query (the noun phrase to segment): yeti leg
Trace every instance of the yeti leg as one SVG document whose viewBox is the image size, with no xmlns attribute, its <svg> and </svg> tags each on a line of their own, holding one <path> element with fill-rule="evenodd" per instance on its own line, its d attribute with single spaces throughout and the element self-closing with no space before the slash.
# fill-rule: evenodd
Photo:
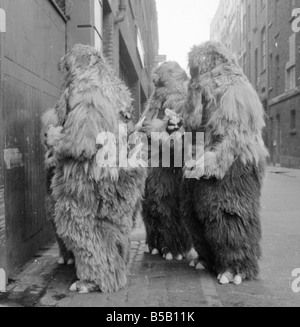
<svg viewBox="0 0 300 327">
<path fill-rule="evenodd" d="M 94 228 L 80 235 L 75 239 L 73 234 L 73 243 L 76 266 L 76 270 L 79 281 L 71 286 L 71 290 L 83 293 L 100 290 L 104 293 L 109 293 L 116 292 L 125 287 L 127 282 L 127 265 L 129 261 L 130 246 L 129 233 L 129 229 L 121 230 L 121 227 L 113 224 L 108 221 L 99 219 Z"/>
<path fill-rule="evenodd" d="M 144 212 L 144 218 L 146 226 L 148 244 L 151 252 L 157 253 L 157 251 L 167 260 L 182 260 L 190 250 L 192 247 L 190 236 L 185 226 L 181 220 L 180 213 L 180 208 L 179 189 L 181 181 L 181 177 L 172 169 L 167 169 L 157 168 L 148 179 L 146 187 L 146 194 L 143 206 Z"/>
<path fill-rule="evenodd" d="M 164 249 L 163 253 L 168 261 L 174 259 L 179 261 L 183 260 L 183 258 L 187 256 L 188 252 L 191 250 L 192 246 L 191 236 L 190 235 L 182 221 L 179 215 L 179 209 L 178 212 L 174 212 L 177 209 L 174 209 L 171 217 L 164 216 L 162 219 L 165 225 L 163 229 L 163 235 Z"/>
<path fill-rule="evenodd" d="M 77 292 L 80 294 L 87 294 L 87 293 L 99 291 L 99 287 L 96 283 L 92 282 L 84 281 L 77 281 L 70 287 L 70 291 L 73 292 Z"/>
<path fill-rule="evenodd" d="M 55 233 L 57 242 L 59 247 L 59 254 L 60 256 L 58 260 L 58 264 L 62 265 L 66 264 L 67 265 L 73 265 L 74 263 L 74 256 L 72 252 L 68 250 L 65 244 L 61 238 Z"/>
<path fill-rule="evenodd" d="M 67 248 L 64 242 L 59 236 L 57 233 L 55 223 L 52 218 L 51 220 L 51 224 L 53 228 L 54 234 L 55 232 L 55 236 L 59 249 L 59 255 L 58 264 L 61 265 L 67 264 L 68 265 L 73 265 L 74 263 L 74 258 L 73 253 L 69 250 Z"/>
<path fill-rule="evenodd" d="M 209 269 L 213 269 L 214 263 L 214 257 L 208 243 L 205 238 L 205 228 L 202 222 L 200 217 L 195 210 L 196 207 L 194 203 L 194 192 L 197 192 L 197 183 L 193 180 L 186 180 L 182 182 L 180 189 L 181 198 L 180 199 L 180 210 L 181 218 L 182 222 L 186 228 L 191 241 L 190 240 L 191 248 L 189 255 L 188 253 L 188 258 L 190 261 L 190 266 L 199 270 L 205 268 Z M 200 208 L 200 213 L 202 213 L 202 208 Z"/>
<path fill-rule="evenodd" d="M 161 229 L 161 220 L 157 210 L 157 203 L 153 200 L 151 192 L 148 193 L 148 189 L 146 189 L 146 195 L 144 200 L 142 204 L 142 215 L 146 230 L 146 242 L 148 246 L 150 254 L 155 255 L 161 253 L 162 246 L 161 244 L 162 236 L 160 231 Z"/>
<path fill-rule="evenodd" d="M 224 211 L 222 216 L 206 225 L 206 236 L 214 252 L 216 261 L 215 264 L 215 269 L 218 275 L 218 279 L 221 284 L 226 284 L 233 283 L 237 285 L 241 284 L 243 279 L 253 279 L 257 278 L 259 271 L 258 260 L 261 254 L 259 243 L 261 232 L 259 220 L 258 216 L 250 216 L 246 219 L 234 214 L 229 214 Z M 249 215 L 253 215 L 252 211 Z"/>
<path fill-rule="evenodd" d="M 144 216 L 144 222 L 146 230 L 146 242 L 148 246 L 150 254 L 155 255 L 159 254 L 159 250 L 160 248 L 159 244 L 160 234 L 156 225 L 157 225 L 157 221 L 158 220 L 149 218 L 146 214 Z"/>
</svg>

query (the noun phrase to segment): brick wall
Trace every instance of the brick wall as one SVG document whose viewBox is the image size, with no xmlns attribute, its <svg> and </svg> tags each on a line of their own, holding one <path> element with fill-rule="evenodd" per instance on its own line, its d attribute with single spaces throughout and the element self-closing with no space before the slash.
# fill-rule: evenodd
<svg viewBox="0 0 300 327">
<path fill-rule="evenodd" d="M 265 134 L 265 141 L 271 153 L 272 162 L 286 166 L 300 168 L 300 135 L 300 105 L 299 100 L 300 72 L 300 33 L 294 34 L 291 27 L 293 8 L 300 8 L 300 0 L 266 0 L 264 6 L 261 0 L 239 0 L 239 11 L 233 5 L 232 9 L 236 15 L 240 12 L 241 25 L 236 24 L 237 34 L 242 36 L 240 63 L 249 79 L 257 90 L 263 103 L 269 102 L 267 114 L 267 128 Z M 233 33 L 227 33 L 227 20 L 230 15 L 219 9 L 212 25 L 212 36 L 220 40 L 228 47 L 232 41 Z M 265 28 L 266 34 L 266 66 L 263 68 L 263 60 L 262 33 Z M 292 80 L 294 90 L 290 90 L 288 79 L 288 69 L 294 66 L 295 71 Z M 293 118 L 296 131 L 290 132 Z M 295 110 L 295 118 L 290 113 Z M 223 18 L 224 22 L 220 22 Z"/>
</svg>

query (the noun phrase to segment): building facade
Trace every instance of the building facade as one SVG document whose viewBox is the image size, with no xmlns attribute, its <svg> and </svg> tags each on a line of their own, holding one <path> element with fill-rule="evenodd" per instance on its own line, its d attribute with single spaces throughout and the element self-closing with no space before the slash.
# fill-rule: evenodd
<svg viewBox="0 0 300 327">
<path fill-rule="evenodd" d="M 40 118 L 43 110 L 54 106 L 60 95 L 61 76 L 58 70 L 58 63 L 67 50 L 76 43 L 89 44 L 101 50 L 110 64 L 130 88 L 134 100 L 135 118 L 137 120 L 152 90 L 151 72 L 155 66 L 158 53 L 158 33 L 156 5 L 155 0 L 140 1 L 136 0 L 0 0 L 1 17 L 0 48 L 0 269 L 4 268 L 8 275 L 25 262 L 37 251 L 52 239 L 52 232 L 45 215 L 44 198 L 46 191 L 45 174 L 43 166 L 43 149 L 40 143 Z"/>
<path fill-rule="evenodd" d="M 251 82 L 258 92 L 266 110 L 267 126 L 265 133 L 265 140 L 270 152 L 270 160 L 273 164 L 287 167 L 300 168 L 300 38 L 300 34 L 293 31 L 292 25 L 295 18 L 292 14 L 295 8 L 300 8 L 300 0 L 224 0 L 228 2 L 226 9 L 231 11 L 223 16 L 220 8 L 211 26 L 211 39 L 223 42 L 226 47 L 237 55 L 241 66 Z M 228 19 L 229 15 L 236 15 L 239 22 L 234 25 L 235 33 L 229 33 L 228 28 Z M 235 40 L 239 40 L 240 48 L 231 48 Z M 225 5 L 220 0 L 220 7 Z M 228 29 L 224 31 L 224 26 Z"/>
</svg>

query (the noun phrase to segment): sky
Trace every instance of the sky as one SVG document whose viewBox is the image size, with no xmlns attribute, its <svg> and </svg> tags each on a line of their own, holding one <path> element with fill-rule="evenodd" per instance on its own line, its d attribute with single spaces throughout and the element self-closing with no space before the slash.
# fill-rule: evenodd
<svg viewBox="0 0 300 327">
<path fill-rule="evenodd" d="M 160 45 L 159 54 L 163 55 L 167 55 L 167 60 L 177 61 L 181 66 L 183 68 L 187 70 L 188 66 L 187 57 L 192 46 L 203 42 L 209 40 L 210 36 L 210 24 L 218 8 L 219 0 L 156 0 L 158 14 L 159 34 L 159 41 Z"/>
</svg>

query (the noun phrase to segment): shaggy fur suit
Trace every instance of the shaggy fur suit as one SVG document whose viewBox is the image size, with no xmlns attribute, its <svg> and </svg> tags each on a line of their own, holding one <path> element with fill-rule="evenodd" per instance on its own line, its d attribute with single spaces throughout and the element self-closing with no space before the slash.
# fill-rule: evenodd
<svg viewBox="0 0 300 327">
<path fill-rule="evenodd" d="M 78 45 L 69 51 L 62 61 L 62 70 L 64 74 L 64 82 L 63 89 L 59 103 L 52 113 L 58 117 L 58 122 L 47 131 L 47 141 L 48 147 L 52 147 L 55 165 L 54 175 L 51 181 L 51 196 L 55 205 L 54 220 L 58 236 L 70 251 L 74 254 L 77 274 L 79 281 L 71 286 L 71 290 L 86 293 L 90 291 L 114 292 L 124 287 L 127 281 L 127 265 L 129 260 L 130 244 L 129 238 L 133 224 L 133 217 L 143 194 L 146 172 L 144 168 L 118 167 L 101 167 L 97 162 L 97 153 L 105 144 L 96 144 L 97 136 L 103 132 L 108 132 L 116 136 L 117 153 L 125 150 L 127 136 L 119 128 L 119 123 L 126 124 L 130 121 L 132 106 L 132 100 L 128 90 L 123 83 L 119 80 L 99 53 L 93 47 Z"/>
<path fill-rule="evenodd" d="M 180 196 L 179 192 L 182 176 L 180 168 L 175 168 L 171 157 L 170 167 L 164 167 L 160 158 L 159 168 L 149 168 L 145 189 L 145 196 L 143 202 L 143 217 L 146 228 L 147 236 L 147 242 L 150 252 L 154 255 L 159 253 L 168 260 L 176 259 L 181 260 L 192 247 L 191 239 L 181 219 L 179 202 Z M 175 62 L 165 62 L 156 69 L 153 74 L 153 80 L 155 89 L 150 99 L 147 107 L 143 115 L 145 119 L 144 126 L 151 125 L 150 132 L 165 132 L 168 128 L 167 122 L 170 117 L 167 117 L 165 111 L 170 108 L 176 113 L 180 115 L 187 92 L 188 78 L 186 72 Z M 152 159 L 156 154 L 150 152 Z M 153 134 L 148 137 L 153 140 Z M 158 154 L 161 155 L 161 148 Z M 172 150 L 170 155 L 173 155 Z"/>
<path fill-rule="evenodd" d="M 185 130 L 195 133 L 204 131 L 205 139 L 204 157 L 196 158 L 196 166 L 192 169 L 186 167 L 185 175 L 193 178 L 185 178 L 181 186 L 181 215 L 190 233 L 201 263 L 217 275 L 220 283 L 225 284 L 231 283 L 239 284 L 246 279 L 254 279 L 258 276 L 259 270 L 258 260 L 261 255 L 260 243 L 261 235 L 260 212 L 260 201 L 261 189 L 265 170 L 266 158 L 268 154 L 262 138 L 262 130 L 265 126 L 264 117 L 264 110 L 257 94 L 243 73 L 233 56 L 226 51 L 220 44 L 208 42 L 202 45 L 194 47 L 189 55 L 189 62 L 191 77 L 184 115 Z"/>
</svg>

